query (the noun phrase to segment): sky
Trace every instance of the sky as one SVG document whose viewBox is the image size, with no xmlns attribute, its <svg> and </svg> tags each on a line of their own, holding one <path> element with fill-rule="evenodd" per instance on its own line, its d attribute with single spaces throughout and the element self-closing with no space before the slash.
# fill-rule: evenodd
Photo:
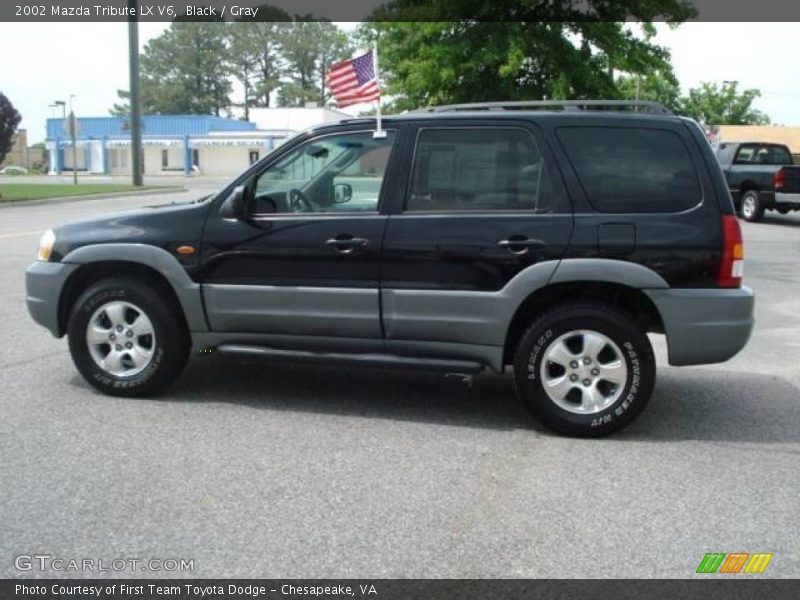
<svg viewBox="0 0 800 600">
<path fill-rule="evenodd" d="M 28 129 L 29 144 L 44 140 L 46 118 L 60 115 L 60 110 L 47 107 L 56 100 L 72 101 L 77 116 L 107 116 L 110 108 L 118 99 L 116 90 L 128 88 L 127 23 L 89 23 L 0 23 L 0 91 L 6 94 L 23 117 L 20 127 Z M 671 49 L 673 66 L 684 92 L 704 81 L 738 81 L 740 89 L 757 88 L 763 93 L 753 106 L 768 114 L 773 122 L 786 125 L 800 125 L 800 53 L 800 23 L 705 23 L 685 23 L 673 31 L 661 23 L 656 42 Z M 167 23 L 144 23 L 140 24 L 140 42 L 142 46 L 165 29 Z M 350 30 L 354 24 L 339 24 Z M 355 115 L 359 109 L 357 105 L 350 111 Z"/>
</svg>

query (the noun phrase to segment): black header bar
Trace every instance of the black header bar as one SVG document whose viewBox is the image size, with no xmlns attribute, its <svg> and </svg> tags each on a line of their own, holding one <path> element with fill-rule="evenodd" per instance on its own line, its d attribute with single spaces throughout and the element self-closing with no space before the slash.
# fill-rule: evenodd
<svg viewBox="0 0 800 600">
<path fill-rule="evenodd" d="M 316 18 L 334 21 L 457 21 L 468 20 L 491 21 L 666 21 L 678 15 L 681 20 L 696 21 L 800 21 L 800 3 L 790 0 L 760 0 L 756 2 L 734 2 L 727 0 L 663 0 L 659 2 L 609 2 L 605 0 L 484 0 L 338 0 L 199 0 L 195 2 L 180 0 L 3 0 L 0 4 L 0 22 L 104 22 L 125 21 L 132 17 L 142 21 L 169 22 L 177 18 L 194 21 L 215 20 L 276 20 L 275 13 L 286 12 L 285 19 Z"/>
<path fill-rule="evenodd" d="M 800 580 L 756 579 L 749 577 L 724 577 L 714 575 L 692 580 L 395 580 L 352 580 L 277 580 L 273 579 L 233 580 L 194 580 L 178 579 L 164 580 L 76 579 L 46 580 L 0 580 L 0 597 L 4 600 L 196 600 L 384 600 L 602 600 L 796 600 L 800 595 Z"/>
</svg>

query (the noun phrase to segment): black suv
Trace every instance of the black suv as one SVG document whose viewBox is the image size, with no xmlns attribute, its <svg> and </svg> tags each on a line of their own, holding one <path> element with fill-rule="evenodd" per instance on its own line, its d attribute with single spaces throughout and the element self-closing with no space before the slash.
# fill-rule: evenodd
<svg viewBox="0 0 800 600">
<path fill-rule="evenodd" d="M 26 271 L 27 303 L 33 318 L 57 336 L 68 335 L 70 352 L 79 371 L 91 385 L 108 394 L 137 396 L 158 392 L 179 375 L 191 351 L 265 360 L 426 369 L 463 374 L 513 367 L 515 388 L 541 421 L 560 433 L 589 436 L 610 433 L 631 422 L 649 400 L 655 381 L 655 360 L 647 333 L 666 334 L 670 365 L 692 365 L 725 361 L 744 347 L 753 326 L 754 293 L 741 285 L 743 250 L 741 233 L 722 172 L 700 127 L 647 102 L 584 101 L 555 103 L 503 103 L 449 106 L 384 119 L 385 130 L 376 134 L 374 119 L 352 119 L 304 132 L 256 164 L 218 194 L 192 203 L 159 206 L 61 226 L 43 235 L 38 260 Z"/>
</svg>

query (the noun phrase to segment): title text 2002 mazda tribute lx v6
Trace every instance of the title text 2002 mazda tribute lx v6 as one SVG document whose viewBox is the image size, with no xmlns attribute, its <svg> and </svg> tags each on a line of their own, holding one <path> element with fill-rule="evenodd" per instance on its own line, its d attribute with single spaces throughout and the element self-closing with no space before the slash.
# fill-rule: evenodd
<svg viewBox="0 0 800 600">
<path fill-rule="evenodd" d="M 79 371 L 90 384 L 107 394 L 140 396 L 161 390 L 181 373 L 191 349 L 248 358 L 426 369 L 463 373 L 511 368 L 518 393 L 543 423 L 560 433 L 591 436 L 616 431 L 638 416 L 653 392 L 656 368 L 648 333 L 666 334 L 670 365 L 693 365 L 726 361 L 744 347 L 753 326 L 754 293 L 741 285 L 743 244 L 728 189 L 715 157 L 699 126 L 650 103 L 581 102 L 449 106 L 385 119 L 385 136 L 373 136 L 374 120 L 354 119 L 309 130 L 257 163 L 217 195 L 199 202 L 154 207 L 59 226 L 42 237 L 38 260 L 27 271 L 27 304 L 34 319 L 57 336 L 68 335 L 70 352 Z"/>
</svg>

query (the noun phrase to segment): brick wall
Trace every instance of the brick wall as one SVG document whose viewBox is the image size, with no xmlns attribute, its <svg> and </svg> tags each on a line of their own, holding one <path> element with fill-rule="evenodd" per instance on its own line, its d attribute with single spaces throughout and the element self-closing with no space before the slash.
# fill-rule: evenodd
<svg viewBox="0 0 800 600">
<path fill-rule="evenodd" d="M 25 129 L 19 129 L 15 136 L 13 146 L 0 165 L 0 168 L 9 165 L 28 167 L 27 150 L 27 133 Z"/>
</svg>

